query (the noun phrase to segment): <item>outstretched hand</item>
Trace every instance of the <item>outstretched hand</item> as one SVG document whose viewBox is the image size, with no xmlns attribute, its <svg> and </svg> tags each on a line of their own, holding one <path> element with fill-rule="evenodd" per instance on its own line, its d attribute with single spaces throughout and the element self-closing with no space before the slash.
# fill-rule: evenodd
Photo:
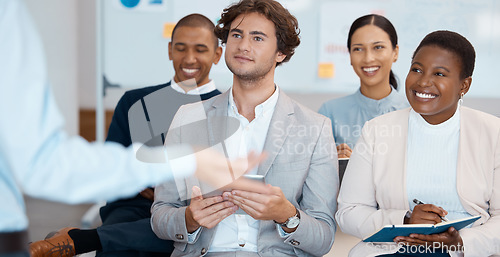
<svg viewBox="0 0 500 257">
<path fill-rule="evenodd" d="M 246 157 L 238 158 L 234 160 L 229 160 L 220 153 L 210 149 L 206 149 L 195 153 L 197 164 L 195 175 L 198 179 L 212 186 L 212 187 L 221 189 L 232 183 L 232 187 L 244 190 L 247 188 L 251 188 L 255 191 L 260 192 L 270 192 L 270 190 L 261 183 L 247 179 L 238 179 L 244 174 L 251 170 L 263 161 L 268 156 L 264 153 L 258 154 L 251 152 Z"/>
</svg>

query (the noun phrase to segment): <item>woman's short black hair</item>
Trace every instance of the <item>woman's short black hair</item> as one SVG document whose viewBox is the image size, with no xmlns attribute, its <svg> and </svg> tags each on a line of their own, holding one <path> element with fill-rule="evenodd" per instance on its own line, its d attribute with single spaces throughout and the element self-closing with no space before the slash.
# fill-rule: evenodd
<svg viewBox="0 0 500 257">
<path fill-rule="evenodd" d="M 429 34 L 421 41 L 419 45 L 416 49 L 412 57 L 412 60 L 417 53 L 422 47 L 427 46 L 436 46 L 448 51 L 456 55 L 461 63 L 462 67 L 461 75 L 461 79 L 467 78 L 472 76 L 475 64 L 475 58 L 476 54 L 473 46 L 465 37 L 455 32 L 451 31 L 443 30 L 438 30 L 440 31 L 435 31 Z"/>
</svg>

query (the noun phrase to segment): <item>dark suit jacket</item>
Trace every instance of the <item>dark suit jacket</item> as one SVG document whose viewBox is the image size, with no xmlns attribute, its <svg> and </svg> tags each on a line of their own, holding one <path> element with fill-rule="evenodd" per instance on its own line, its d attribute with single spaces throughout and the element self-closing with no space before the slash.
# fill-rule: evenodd
<svg viewBox="0 0 500 257">
<path fill-rule="evenodd" d="M 179 93 L 170 87 L 171 81 L 164 84 L 136 89 L 128 91 L 121 97 L 115 109 L 106 140 L 119 143 L 127 147 L 132 144 L 129 122 L 135 122 L 129 120 L 129 111 L 132 106 L 140 101 L 146 106 L 145 98 L 160 94 L 164 99 L 171 100 L 164 105 L 156 106 L 146 105 L 150 108 L 144 108 L 146 119 L 150 121 L 149 112 L 157 113 L 154 109 L 161 109 L 167 105 L 171 109 L 163 111 L 162 122 L 168 125 L 171 123 L 173 117 L 181 105 L 200 101 L 208 99 L 221 93 L 218 89 L 205 94 L 199 95 L 188 95 Z M 132 198 L 124 199 L 109 203 L 100 210 L 101 218 L 105 224 L 109 214 L 117 208 L 124 206 L 136 206 L 146 210 L 150 213 L 149 209 L 152 202 L 144 198 L 139 194 Z M 155 117 L 155 119 L 160 119 L 160 117 Z M 157 144 L 162 142 L 155 141 Z M 167 129 L 162 132 L 166 133 Z M 172 115 L 167 115 L 169 113 Z"/>
<path fill-rule="evenodd" d="M 115 109 L 106 140 L 107 141 L 111 141 L 119 143 L 127 147 L 132 144 L 130 132 L 128 112 L 132 105 L 139 101 L 143 100 L 147 96 L 161 89 L 168 88 L 168 93 L 171 93 L 171 97 L 174 98 L 181 99 L 180 103 L 186 104 L 195 102 L 201 98 L 201 100 L 206 100 L 221 93 L 218 89 L 199 96 L 188 95 L 179 93 L 170 87 L 170 82 L 164 84 L 142 88 L 127 91 L 120 99 Z M 170 110 L 175 114 L 180 105 L 174 110 Z M 145 116 L 149 119 L 147 111 Z M 169 122 L 171 122 L 170 118 Z"/>
</svg>

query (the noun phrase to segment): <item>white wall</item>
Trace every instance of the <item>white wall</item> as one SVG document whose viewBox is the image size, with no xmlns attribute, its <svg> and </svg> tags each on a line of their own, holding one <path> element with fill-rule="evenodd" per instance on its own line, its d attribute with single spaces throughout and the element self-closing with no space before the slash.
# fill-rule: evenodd
<svg viewBox="0 0 500 257">
<path fill-rule="evenodd" d="M 56 100 L 65 118 L 67 132 L 73 135 L 78 133 L 78 108 L 94 109 L 96 93 L 95 87 L 96 79 L 96 65 L 96 0 L 25 0 L 42 38 L 46 53 L 49 76 L 51 80 Z M 496 99 L 473 99 L 466 99 L 466 105 L 500 116 L 500 101 Z M 333 94 L 302 94 L 292 93 L 293 97 L 312 109 L 317 110 L 323 101 L 338 96 Z M 109 90 L 105 102 L 106 109 L 113 109 L 124 90 Z"/>
<path fill-rule="evenodd" d="M 25 0 L 44 45 L 49 76 L 58 105 L 66 121 L 66 129 L 70 135 L 78 134 L 79 120 L 79 108 L 89 109 L 95 109 L 96 88 L 96 0 Z"/>
<path fill-rule="evenodd" d="M 80 68 L 79 66 L 78 80 L 79 86 L 78 93 L 79 107 L 85 109 L 94 109 L 96 105 L 96 0 L 78 0 L 78 30 L 79 38 L 78 42 L 79 60 Z"/>
<path fill-rule="evenodd" d="M 31 13 L 44 45 L 49 76 L 58 105 L 66 121 L 66 129 L 70 135 L 74 135 L 78 133 L 78 111 L 77 88 L 78 84 L 77 77 L 78 70 L 77 47 L 77 0 L 25 0 L 26 3 Z"/>
</svg>

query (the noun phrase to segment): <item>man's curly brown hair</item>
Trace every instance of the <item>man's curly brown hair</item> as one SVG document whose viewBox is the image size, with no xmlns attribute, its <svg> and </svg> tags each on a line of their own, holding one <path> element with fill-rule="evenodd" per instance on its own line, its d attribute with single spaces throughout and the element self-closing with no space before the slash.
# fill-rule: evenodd
<svg viewBox="0 0 500 257">
<path fill-rule="evenodd" d="M 299 36 L 300 32 L 297 19 L 286 9 L 278 2 L 273 0 L 241 0 L 240 2 L 232 5 L 224 9 L 220 19 L 215 28 L 215 34 L 222 42 L 224 44 L 226 43 L 231 25 L 235 18 L 242 14 L 251 13 L 258 13 L 264 15 L 266 18 L 274 23 L 276 31 L 277 45 L 278 50 L 286 56 L 284 60 L 276 64 L 277 67 L 282 63 L 289 61 L 295 52 L 295 48 L 300 44 L 300 40 Z"/>
</svg>

